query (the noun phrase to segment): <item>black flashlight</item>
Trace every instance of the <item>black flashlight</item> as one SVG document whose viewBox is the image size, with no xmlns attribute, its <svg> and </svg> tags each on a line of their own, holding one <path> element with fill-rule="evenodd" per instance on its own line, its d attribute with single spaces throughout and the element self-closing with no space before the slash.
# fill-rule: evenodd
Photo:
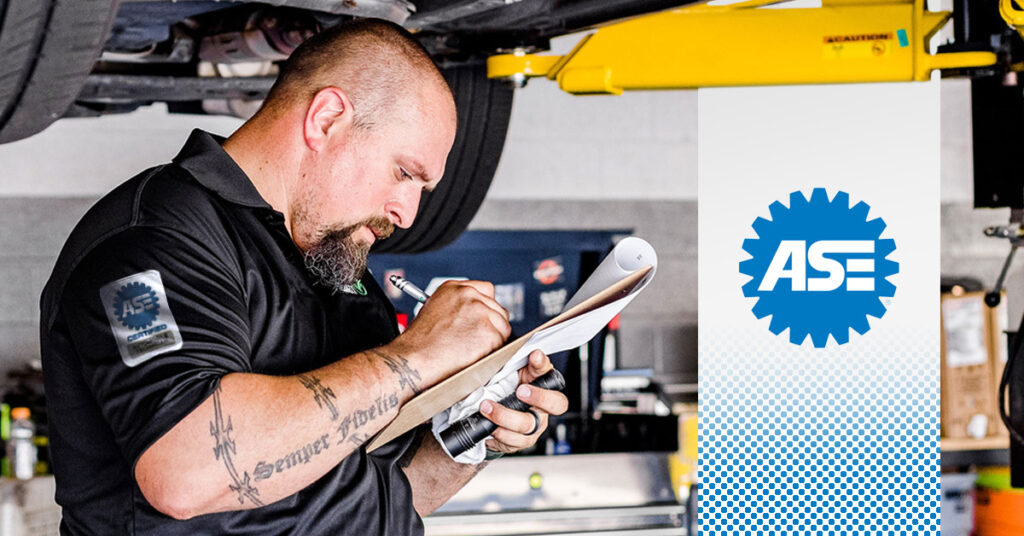
<svg viewBox="0 0 1024 536">
<path fill-rule="evenodd" d="M 486 418 L 478 412 L 456 422 L 439 434 L 445 448 L 452 457 L 456 457 L 486 438 L 497 428 L 496 424 Z M 565 386 L 564 376 L 555 368 L 534 380 L 530 385 L 549 390 L 562 390 Z M 514 392 L 497 403 L 514 410 L 525 412 L 529 410 L 530 406 L 518 399 Z"/>
</svg>

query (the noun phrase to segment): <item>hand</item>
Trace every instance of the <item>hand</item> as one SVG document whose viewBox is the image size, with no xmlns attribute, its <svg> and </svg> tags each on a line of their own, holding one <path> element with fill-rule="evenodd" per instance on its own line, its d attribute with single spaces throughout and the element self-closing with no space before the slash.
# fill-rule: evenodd
<svg viewBox="0 0 1024 536">
<path fill-rule="evenodd" d="M 519 412 L 490 401 L 484 401 L 480 408 L 481 414 L 499 426 L 485 444 L 489 450 L 507 453 L 515 452 L 534 445 L 539 437 L 547 428 L 549 415 L 561 415 L 568 409 L 568 399 L 564 394 L 558 391 L 543 389 L 528 384 L 553 368 L 549 358 L 538 349 L 530 354 L 528 365 L 519 370 L 520 384 L 516 392 L 518 398 L 531 406 L 531 411 L 536 413 L 540 422 L 529 412 Z"/>
<path fill-rule="evenodd" d="M 493 284 L 482 281 L 447 281 L 438 288 L 424 305 L 408 329 L 391 344 L 399 353 L 414 361 L 428 385 L 435 383 L 466 367 L 501 346 L 511 333 L 508 312 L 495 301 Z"/>
</svg>

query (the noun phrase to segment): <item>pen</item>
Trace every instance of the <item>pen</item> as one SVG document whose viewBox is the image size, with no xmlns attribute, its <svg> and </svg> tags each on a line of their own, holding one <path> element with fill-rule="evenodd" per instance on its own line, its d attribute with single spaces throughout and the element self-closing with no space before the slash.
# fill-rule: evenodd
<svg viewBox="0 0 1024 536">
<path fill-rule="evenodd" d="M 391 275 L 389 279 L 391 284 L 414 299 L 421 303 L 425 303 L 430 296 L 414 284 L 399 275 Z"/>
</svg>

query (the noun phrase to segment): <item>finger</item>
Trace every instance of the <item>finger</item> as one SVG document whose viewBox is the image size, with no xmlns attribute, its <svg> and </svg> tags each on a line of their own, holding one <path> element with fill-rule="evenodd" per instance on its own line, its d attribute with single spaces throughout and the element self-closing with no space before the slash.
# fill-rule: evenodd
<svg viewBox="0 0 1024 536">
<path fill-rule="evenodd" d="M 498 428 L 492 434 L 492 438 L 487 441 L 487 448 L 497 451 L 508 453 L 523 449 L 534 445 L 539 437 L 544 433 L 548 425 L 548 416 L 539 410 L 531 410 L 538 415 L 537 429 L 533 434 L 529 435 L 520 434 L 513 431 L 502 428 Z"/>
<path fill-rule="evenodd" d="M 548 419 L 547 415 L 538 410 L 532 410 L 537 417 L 535 422 L 536 430 L 531 434 L 527 435 L 503 428 L 498 428 L 492 433 L 492 437 L 497 441 L 511 448 L 501 450 L 519 450 L 534 445 L 547 428 Z"/>
<path fill-rule="evenodd" d="M 502 336 L 502 342 L 511 335 L 511 326 L 508 320 L 507 313 L 503 314 L 500 314 L 492 310 L 488 310 L 488 319 L 495 328 Z"/>
<path fill-rule="evenodd" d="M 450 279 L 442 282 L 437 288 L 433 294 L 438 294 L 444 292 L 455 292 L 463 288 L 465 281 L 461 280 L 456 280 Z"/>
<path fill-rule="evenodd" d="M 534 414 L 527 412 L 522 412 L 513 410 L 491 401 L 485 401 L 481 404 L 480 411 L 483 415 L 501 428 L 523 435 L 531 434 L 536 432 L 535 428 L 539 428 Z"/>
<path fill-rule="evenodd" d="M 538 415 L 539 419 L 538 429 L 533 435 L 536 440 L 542 434 L 546 431 L 548 425 L 549 419 L 549 415 L 542 410 L 534 408 L 530 411 Z"/>
<path fill-rule="evenodd" d="M 468 280 L 463 281 L 458 281 L 460 285 L 472 287 L 485 296 L 492 299 L 494 298 L 494 285 L 491 283 L 486 281 Z"/>
<path fill-rule="evenodd" d="M 482 281 L 462 281 L 459 290 L 464 299 L 477 301 L 501 315 L 507 323 L 510 317 L 508 311 L 501 306 L 494 298 L 493 286 L 491 283 Z"/>
<path fill-rule="evenodd" d="M 523 449 L 533 445 L 536 437 L 523 435 L 503 428 L 499 428 L 492 433 L 492 437 L 498 442 L 508 448 L 497 450 L 506 451 L 514 451 Z"/>
<path fill-rule="evenodd" d="M 492 283 L 481 281 L 473 281 L 474 285 L 466 285 L 473 288 L 477 293 L 476 298 L 482 303 L 502 316 L 507 323 L 510 318 L 510 313 L 494 299 L 494 288 Z"/>
<path fill-rule="evenodd" d="M 516 394 L 519 399 L 533 407 L 537 408 L 546 413 L 554 415 L 562 415 L 568 408 L 568 398 L 562 393 L 557 391 L 544 389 L 534 386 L 525 384 L 521 384 L 516 390 Z"/>
<path fill-rule="evenodd" d="M 478 300 L 489 308 L 502 316 L 506 323 L 510 320 L 510 313 L 495 300 L 490 297 L 482 296 Z"/>
<path fill-rule="evenodd" d="M 531 383 L 539 377 L 551 370 L 553 366 L 550 361 L 549 357 L 540 350 L 535 350 L 530 353 L 527 366 L 520 369 L 520 383 Z"/>
</svg>

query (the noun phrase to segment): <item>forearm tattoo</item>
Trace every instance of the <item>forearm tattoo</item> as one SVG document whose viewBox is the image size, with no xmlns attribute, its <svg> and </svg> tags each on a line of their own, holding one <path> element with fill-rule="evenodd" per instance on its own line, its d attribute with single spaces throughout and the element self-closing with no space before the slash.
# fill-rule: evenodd
<svg viewBox="0 0 1024 536">
<path fill-rule="evenodd" d="M 350 443 L 357 448 L 369 439 L 368 434 L 353 432 L 398 405 L 397 393 L 377 399 L 374 404 L 364 410 L 357 410 L 341 419 L 337 429 L 340 434 L 337 444 Z M 312 458 L 328 450 L 332 440 L 331 433 L 326 433 L 302 447 L 289 453 L 273 462 L 263 461 L 258 462 L 253 471 L 256 481 L 268 479 L 276 473 L 280 473 L 297 466 L 309 463 Z M 332 389 L 324 385 L 319 378 L 311 374 L 299 374 L 298 378 L 302 385 L 313 392 L 315 400 L 320 408 L 325 408 L 330 412 L 332 421 L 337 421 L 341 416 L 334 402 L 337 398 Z"/>
<path fill-rule="evenodd" d="M 232 480 L 229 488 L 238 494 L 238 500 L 240 504 L 244 504 L 246 499 L 256 506 L 264 506 L 258 497 L 259 493 L 257 488 L 251 484 L 249 472 L 245 472 L 240 476 L 233 463 L 232 456 L 236 454 L 236 445 L 231 436 L 233 429 L 230 414 L 225 418 L 220 398 L 221 389 L 218 385 L 213 394 L 214 412 L 214 420 L 210 422 L 210 432 L 217 442 L 214 448 L 215 459 L 223 462 Z"/>
<path fill-rule="evenodd" d="M 356 431 L 379 417 L 386 414 L 399 405 L 398 393 L 394 393 L 377 398 L 374 403 L 364 409 L 358 409 L 343 418 L 336 403 L 337 397 L 332 388 L 324 384 L 320 378 L 311 373 L 297 375 L 298 381 L 307 389 L 313 393 L 313 397 L 319 408 L 328 410 L 332 421 L 338 421 L 336 428 L 338 445 L 348 442 L 357 448 L 369 440 L 369 435 Z M 325 434 L 300 449 L 289 453 L 274 462 L 260 461 L 253 470 L 257 482 L 269 478 L 275 473 L 279 473 L 301 464 L 309 463 L 311 458 L 327 450 L 332 438 L 330 434 Z M 410 367 L 407 361 L 400 356 L 390 356 L 374 349 L 369 351 L 383 359 L 394 373 L 398 374 L 401 389 L 408 387 L 417 395 L 420 391 L 416 382 L 422 381 L 419 373 Z"/>
<path fill-rule="evenodd" d="M 322 384 L 321 380 L 316 376 L 312 374 L 298 374 L 298 379 L 302 384 L 306 388 L 313 392 L 314 398 L 319 408 L 325 408 L 329 411 L 332 421 L 337 420 L 339 416 L 339 412 L 335 404 L 336 396 L 332 389 Z"/>
<path fill-rule="evenodd" d="M 255 480 L 258 481 L 270 478 L 275 472 L 280 473 L 286 470 L 299 465 L 308 463 L 312 457 L 320 454 L 328 449 L 330 444 L 330 438 L 329 434 L 324 434 L 312 442 L 295 451 L 292 452 L 272 463 L 261 461 L 257 464 L 253 472 L 255 476 Z"/>
<path fill-rule="evenodd" d="M 393 372 L 399 376 L 400 390 L 409 387 L 414 394 L 419 394 L 421 390 L 417 382 L 421 382 L 421 377 L 419 373 L 409 365 L 407 360 L 399 355 L 389 355 L 382 352 L 377 349 L 370 349 L 369 351 L 383 360 Z"/>
<path fill-rule="evenodd" d="M 365 409 L 355 411 L 341 419 L 337 427 L 338 437 L 337 443 L 341 444 L 348 440 L 360 446 L 367 439 L 366 435 L 357 433 L 358 430 L 398 406 L 400 401 L 396 392 L 376 399 L 374 403 Z M 362 440 L 353 440 L 357 436 L 361 436 Z"/>
<path fill-rule="evenodd" d="M 354 445 L 357 448 L 367 441 L 369 440 L 369 435 L 363 434 L 357 432 L 348 437 L 348 441 Z"/>
</svg>

